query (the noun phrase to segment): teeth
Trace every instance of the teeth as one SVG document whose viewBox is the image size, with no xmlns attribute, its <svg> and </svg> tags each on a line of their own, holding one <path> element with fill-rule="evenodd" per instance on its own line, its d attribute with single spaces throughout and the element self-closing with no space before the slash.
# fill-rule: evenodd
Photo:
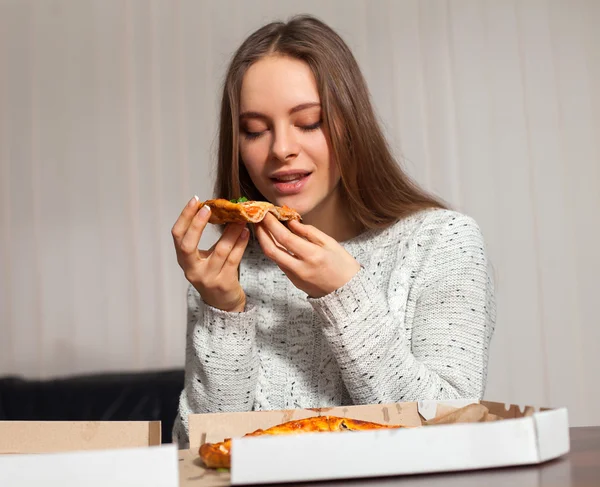
<svg viewBox="0 0 600 487">
<path fill-rule="evenodd" d="M 301 179 L 304 175 L 302 174 L 289 174 L 291 175 L 286 175 L 278 177 L 277 180 L 282 181 L 293 181 Z"/>
</svg>

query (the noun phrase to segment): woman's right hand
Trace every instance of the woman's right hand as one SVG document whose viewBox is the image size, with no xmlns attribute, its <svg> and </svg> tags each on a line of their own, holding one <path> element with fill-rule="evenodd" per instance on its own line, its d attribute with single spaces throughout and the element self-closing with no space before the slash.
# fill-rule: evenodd
<svg viewBox="0 0 600 487">
<path fill-rule="evenodd" d="M 206 205 L 199 209 L 199 201 L 195 196 L 185 207 L 174 225 L 172 231 L 178 262 L 183 271 L 186 278 L 199 293 L 206 304 L 225 311 L 234 312 L 240 312 L 244 311 L 246 300 L 245 294 L 239 282 L 238 275 L 238 268 L 249 239 L 249 231 L 244 224 L 228 224 L 219 240 L 208 250 L 199 250 L 198 247 L 201 237 L 210 217 L 210 210 Z"/>
</svg>

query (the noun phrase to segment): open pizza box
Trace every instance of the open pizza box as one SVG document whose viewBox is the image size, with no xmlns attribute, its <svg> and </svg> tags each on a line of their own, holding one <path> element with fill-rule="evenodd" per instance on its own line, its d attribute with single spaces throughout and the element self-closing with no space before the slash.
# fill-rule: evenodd
<svg viewBox="0 0 600 487">
<path fill-rule="evenodd" d="M 159 421 L 0 421 L 0 486 L 42 486 L 79 487 L 112 486 L 176 487 L 178 483 L 178 465 L 176 445 L 161 445 L 161 425 Z"/>
<path fill-rule="evenodd" d="M 570 448 L 567 410 L 516 406 L 487 401 L 460 400 L 456 401 L 427 401 L 315 409 L 189 415 L 190 450 L 180 455 L 180 486 L 207 486 L 264 484 L 432 473 L 537 464 L 566 454 Z M 338 416 L 387 424 L 401 424 L 408 428 L 339 433 L 309 433 L 297 435 L 241 437 L 259 428 L 265 429 L 285 422 L 320 415 Z M 232 437 L 230 472 L 205 468 L 198 454 L 200 444 L 218 442 Z M 433 424 L 471 403 L 482 405 L 489 412 L 481 422 L 463 422 L 448 424 Z"/>
</svg>

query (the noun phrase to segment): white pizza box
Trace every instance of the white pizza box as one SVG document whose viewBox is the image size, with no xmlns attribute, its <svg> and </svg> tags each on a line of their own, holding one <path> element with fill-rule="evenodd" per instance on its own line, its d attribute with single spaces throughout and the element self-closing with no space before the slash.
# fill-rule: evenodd
<svg viewBox="0 0 600 487">
<path fill-rule="evenodd" d="M 0 486 L 23 487 L 152 487 L 175 487 L 179 486 L 178 463 L 178 454 L 175 444 L 157 446 L 119 449 L 29 454 L 0 455 Z"/>
<path fill-rule="evenodd" d="M 189 415 L 190 450 L 184 467 L 186 474 L 181 476 L 181 485 L 205 486 L 279 483 L 432 473 L 537 464 L 564 455 L 570 450 L 568 416 L 566 408 L 549 409 L 473 400 L 454 401 L 428 401 L 313 409 Z M 438 417 L 453 409 L 480 402 L 501 420 L 491 422 L 451 424 L 402 429 L 324 434 L 320 433 L 284 436 L 241 437 L 258 428 L 264 429 L 290 420 L 320 415 L 331 415 L 384 423 L 421 427 L 422 421 Z M 219 472 L 203 468 L 197 452 L 201 443 L 221 441 L 232 436 L 231 472 Z"/>
<path fill-rule="evenodd" d="M 43 453 L 122 448 L 130 448 L 161 445 L 161 421 L 0 421 L 0 454 Z"/>
</svg>

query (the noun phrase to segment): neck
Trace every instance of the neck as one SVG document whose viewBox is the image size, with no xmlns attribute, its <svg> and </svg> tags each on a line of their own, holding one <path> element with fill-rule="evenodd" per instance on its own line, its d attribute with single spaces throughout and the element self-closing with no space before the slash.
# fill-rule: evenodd
<svg viewBox="0 0 600 487">
<path fill-rule="evenodd" d="M 333 238 L 340 243 L 356 236 L 360 233 L 362 229 L 361 225 L 351 219 L 341 200 L 338 190 L 333 193 L 316 208 L 302 216 L 302 223 L 311 225 Z"/>
</svg>

